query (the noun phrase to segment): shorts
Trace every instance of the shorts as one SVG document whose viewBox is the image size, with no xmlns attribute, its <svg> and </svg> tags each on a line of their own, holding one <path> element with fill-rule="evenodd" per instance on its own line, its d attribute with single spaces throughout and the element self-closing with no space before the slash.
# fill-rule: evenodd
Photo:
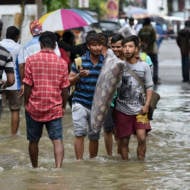
<svg viewBox="0 0 190 190">
<path fill-rule="evenodd" d="M 20 110 L 22 103 L 22 96 L 19 96 L 19 90 L 6 90 L 5 92 L 7 100 L 8 98 L 9 108 L 10 110 L 15 111 Z"/>
<path fill-rule="evenodd" d="M 30 141 L 39 141 L 40 137 L 41 138 L 43 130 L 43 128 L 44 124 L 48 133 L 49 138 L 52 140 L 63 139 L 63 133 L 62 122 L 62 118 L 58 118 L 51 121 L 45 122 L 39 122 L 32 119 L 30 115 L 26 110 L 25 113 L 26 119 L 27 135 L 27 139 Z"/>
<path fill-rule="evenodd" d="M 113 108 L 110 107 L 108 110 L 108 111 L 103 124 L 104 132 L 113 132 L 114 127 L 113 112 Z"/>
<path fill-rule="evenodd" d="M 93 132 L 90 125 L 90 116 L 91 112 L 90 109 L 89 109 L 78 103 L 73 103 L 72 108 L 72 115 L 74 130 L 74 135 L 77 137 L 85 136 L 88 135 L 88 138 L 91 140 L 98 140 L 100 137 L 100 133 L 93 133 Z"/>
<path fill-rule="evenodd" d="M 132 134 L 136 134 L 136 130 L 140 129 L 144 129 L 148 133 L 151 129 L 150 123 L 147 117 L 147 115 L 137 115 L 139 116 L 133 115 L 127 115 L 123 113 L 116 110 L 114 112 L 114 119 L 116 130 L 116 136 L 119 138 L 130 137 Z M 145 118 L 146 122 L 145 122 L 141 119 L 141 121 L 138 121 L 138 116 L 142 117 L 141 118 Z"/>
</svg>

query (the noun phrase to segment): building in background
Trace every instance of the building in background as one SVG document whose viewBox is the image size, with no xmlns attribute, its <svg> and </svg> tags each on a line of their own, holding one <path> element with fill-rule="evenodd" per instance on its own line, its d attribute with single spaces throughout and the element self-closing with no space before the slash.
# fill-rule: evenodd
<svg viewBox="0 0 190 190">
<path fill-rule="evenodd" d="M 182 18 L 187 19 L 190 17 L 190 0 L 167 0 L 168 2 L 168 15 L 170 16 L 174 16 Z"/>
<path fill-rule="evenodd" d="M 29 29 L 29 23 L 33 20 L 37 18 L 38 10 L 38 8 L 36 4 L 36 0 L 23 0 L 25 1 L 17 0 L 3 0 L 5 1 L 0 1 L 0 17 L 3 22 L 2 38 L 5 37 L 6 29 L 8 26 L 13 25 L 21 29 L 21 43 L 25 43 L 27 41 L 31 38 L 31 35 Z"/>
</svg>

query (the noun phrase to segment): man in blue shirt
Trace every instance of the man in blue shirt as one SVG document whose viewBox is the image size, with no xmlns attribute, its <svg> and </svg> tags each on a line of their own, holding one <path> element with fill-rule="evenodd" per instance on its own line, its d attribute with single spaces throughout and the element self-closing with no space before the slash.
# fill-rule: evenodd
<svg viewBox="0 0 190 190">
<path fill-rule="evenodd" d="M 83 159 L 84 149 L 84 138 L 88 133 L 89 141 L 90 139 L 89 146 L 89 150 L 90 158 L 97 156 L 98 146 L 99 134 L 91 135 L 90 130 L 91 132 L 90 121 L 90 112 L 97 80 L 103 63 L 103 56 L 101 55 L 102 47 L 101 41 L 99 40 L 98 35 L 94 32 L 90 32 L 86 38 L 86 42 L 88 50 L 86 52 L 81 58 L 81 65 L 73 64 L 72 66 L 69 78 L 71 85 L 75 84 L 75 90 L 73 95 L 72 104 L 72 114 L 74 129 L 75 140 L 74 144 L 75 154 L 77 160 Z"/>
</svg>

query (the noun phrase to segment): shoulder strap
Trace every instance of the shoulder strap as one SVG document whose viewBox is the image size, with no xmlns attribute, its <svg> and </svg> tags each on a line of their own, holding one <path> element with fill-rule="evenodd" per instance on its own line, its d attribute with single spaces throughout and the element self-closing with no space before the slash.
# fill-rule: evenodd
<svg viewBox="0 0 190 190">
<path fill-rule="evenodd" d="M 137 74 L 128 67 L 128 71 L 139 83 L 143 88 L 144 90 L 144 82 L 139 78 Z"/>
</svg>

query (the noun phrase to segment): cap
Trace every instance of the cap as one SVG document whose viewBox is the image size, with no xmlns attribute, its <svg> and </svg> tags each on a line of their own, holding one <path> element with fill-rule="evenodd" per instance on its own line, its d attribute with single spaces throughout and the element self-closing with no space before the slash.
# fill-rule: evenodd
<svg viewBox="0 0 190 190">
<path fill-rule="evenodd" d="M 38 35 L 42 32 L 42 26 L 39 22 L 38 20 L 35 20 L 31 22 L 30 25 L 30 31 L 33 36 Z"/>
</svg>

